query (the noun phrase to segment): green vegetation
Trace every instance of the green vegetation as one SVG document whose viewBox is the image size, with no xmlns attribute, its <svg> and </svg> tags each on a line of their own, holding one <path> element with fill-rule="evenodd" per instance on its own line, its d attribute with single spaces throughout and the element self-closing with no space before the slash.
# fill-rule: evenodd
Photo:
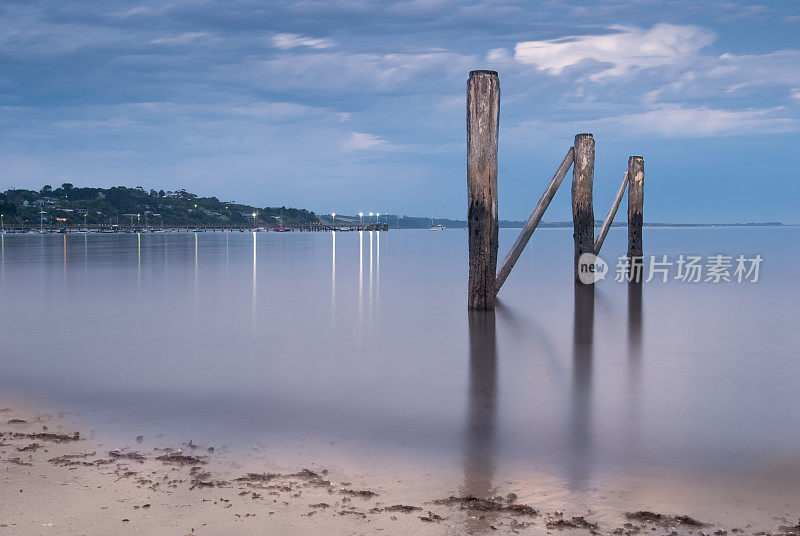
<svg viewBox="0 0 800 536">
<path fill-rule="evenodd" d="M 231 202 L 223 202 L 214 197 L 200 197 L 184 190 L 172 191 L 146 191 L 140 187 L 130 188 L 121 186 L 109 188 L 77 188 L 67 182 L 55 189 L 46 184 L 40 191 L 11 189 L 0 194 L 0 209 L 6 226 L 39 227 L 40 217 L 44 217 L 46 226 L 52 228 L 81 226 L 85 223 L 91 226 L 133 226 L 142 227 L 146 224 L 150 227 L 197 227 L 206 226 L 259 227 L 297 226 L 315 223 L 319 220 L 314 213 L 303 209 L 280 207 L 257 207 Z"/>
</svg>

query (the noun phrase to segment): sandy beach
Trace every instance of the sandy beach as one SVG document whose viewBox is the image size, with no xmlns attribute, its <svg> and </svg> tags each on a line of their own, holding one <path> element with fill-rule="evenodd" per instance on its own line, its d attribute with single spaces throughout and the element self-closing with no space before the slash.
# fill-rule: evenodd
<svg viewBox="0 0 800 536">
<path fill-rule="evenodd" d="M 403 485 L 403 481 L 354 479 L 343 468 L 329 469 L 310 460 L 306 466 L 283 467 L 246 457 L 227 455 L 213 447 L 191 443 L 153 447 L 142 436 L 133 438 L 130 445 L 109 445 L 96 438 L 102 433 L 72 429 L 69 416 L 3 407 L 0 428 L 0 458 L 2 465 L 2 485 L 0 493 L 0 534 L 18 535 L 189 534 L 467 534 L 494 533 L 552 534 L 558 532 L 623 535 L 643 534 L 670 535 L 682 534 L 711 535 L 739 534 L 797 536 L 800 532 L 800 524 L 788 514 L 775 517 L 754 504 L 739 504 L 738 515 L 732 515 L 727 506 L 710 496 L 689 513 L 670 510 L 624 510 L 598 498 L 597 504 L 557 503 L 558 494 L 547 494 L 526 485 L 515 490 L 495 488 L 487 496 L 456 495 L 453 489 L 436 490 L 437 486 Z M 716 509 L 715 519 L 694 517 L 695 510 L 710 515 Z M 790 503 L 775 506 L 791 512 Z M 665 497 L 674 497 L 674 490 L 665 489 Z M 651 495 L 644 502 L 663 500 Z M 664 506 L 675 504 L 675 500 L 665 499 Z M 631 499 L 631 507 L 643 504 Z M 757 526 L 747 519 L 764 523 Z"/>
</svg>

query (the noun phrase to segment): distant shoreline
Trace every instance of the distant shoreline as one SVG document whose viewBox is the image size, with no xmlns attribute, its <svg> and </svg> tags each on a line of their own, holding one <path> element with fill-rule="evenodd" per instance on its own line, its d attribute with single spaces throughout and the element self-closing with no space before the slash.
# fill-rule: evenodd
<svg viewBox="0 0 800 536">
<path fill-rule="evenodd" d="M 168 234 L 203 233 L 263 232 L 277 231 L 273 228 L 245 228 L 221 227 L 175 227 L 166 229 L 134 227 L 109 228 L 105 227 L 88 228 L 46 229 L 40 230 L 34 227 L 24 228 L 7 227 L 0 231 L 1 235 L 84 234 Z M 767 223 L 717 223 L 713 224 L 693 223 L 645 223 L 644 228 L 715 228 L 792 227 L 798 225 L 786 224 L 779 222 L 769 222 Z M 366 226 L 361 230 L 427 230 L 429 225 L 405 225 L 401 218 L 399 223 L 394 225 L 389 224 Z M 450 220 L 435 220 L 435 224 L 451 230 L 467 230 L 466 222 Z M 335 230 L 329 223 L 327 226 L 311 227 L 284 227 L 279 230 L 300 232 L 305 231 L 317 232 Z M 553 229 L 572 229 L 572 222 L 543 222 L 537 227 Z M 525 222 L 500 221 L 499 227 L 505 229 L 521 229 Z M 354 231 L 359 229 L 346 225 L 346 222 L 335 227 L 337 231 Z M 614 222 L 611 228 L 625 228 L 628 222 Z M 597 221 L 594 226 L 600 227 L 603 222 Z"/>
<path fill-rule="evenodd" d="M 411 217 L 398 217 L 396 224 L 393 217 L 389 219 L 390 228 L 411 229 L 427 228 L 432 225 L 442 225 L 449 228 L 467 228 L 466 220 L 430 219 Z M 679 223 L 645 222 L 644 227 L 656 227 L 663 228 L 668 227 L 691 228 L 720 227 L 782 227 L 787 225 L 781 222 L 763 222 L 719 223 Z M 537 228 L 573 228 L 573 221 L 560 221 L 558 222 L 541 222 Z M 525 225 L 525 221 L 502 220 L 498 223 L 500 228 L 521 228 Z M 612 222 L 612 227 L 627 227 L 627 221 Z M 600 220 L 595 220 L 595 226 L 599 227 L 604 223 Z"/>
</svg>

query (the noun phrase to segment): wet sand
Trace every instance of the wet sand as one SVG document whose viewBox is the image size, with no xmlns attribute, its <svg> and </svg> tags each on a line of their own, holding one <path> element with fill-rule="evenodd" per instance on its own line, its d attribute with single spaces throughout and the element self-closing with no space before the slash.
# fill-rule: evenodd
<svg viewBox="0 0 800 536">
<path fill-rule="evenodd" d="M 797 506 L 781 500 L 780 492 L 770 497 L 753 489 L 750 497 L 707 482 L 679 489 L 667 481 L 646 483 L 620 480 L 614 493 L 604 489 L 578 502 L 567 494 L 523 475 L 497 484 L 485 483 L 481 494 L 468 481 L 460 485 L 447 484 L 433 475 L 393 467 L 384 473 L 362 473 L 355 462 L 350 465 L 320 466 L 324 460 L 307 460 L 305 464 L 286 466 L 259 456 L 242 456 L 217 447 L 192 443 L 164 444 L 157 438 L 132 437 L 129 444 L 109 444 L 100 431 L 77 430 L 69 415 L 49 415 L 20 405 L 0 408 L 0 465 L 3 469 L 0 490 L 0 535 L 203 534 L 465 534 L 498 533 L 549 534 L 557 533 L 631 535 L 635 534 L 717 536 L 741 534 L 800 536 Z"/>
</svg>

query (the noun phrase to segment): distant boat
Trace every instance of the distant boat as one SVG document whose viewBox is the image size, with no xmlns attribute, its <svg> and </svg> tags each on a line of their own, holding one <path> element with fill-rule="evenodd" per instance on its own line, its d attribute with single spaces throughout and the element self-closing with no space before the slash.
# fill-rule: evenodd
<svg viewBox="0 0 800 536">
<path fill-rule="evenodd" d="M 443 231 L 446 229 L 444 225 L 438 224 L 439 225 L 434 224 L 434 219 L 435 218 L 431 217 L 429 230 L 432 231 Z"/>
<path fill-rule="evenodd" d="M 281 226 L 279 226 L 274 229 L 275 232 L 285 232 L 292 231 L 290 230 L 292 229 Z"/>
</svg>

